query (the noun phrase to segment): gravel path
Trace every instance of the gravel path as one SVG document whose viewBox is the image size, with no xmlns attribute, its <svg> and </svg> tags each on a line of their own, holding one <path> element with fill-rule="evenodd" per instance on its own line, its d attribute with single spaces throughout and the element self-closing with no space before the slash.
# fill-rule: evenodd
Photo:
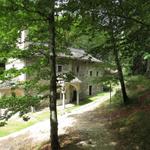
<svg viewBox="0 0 150 150">
<path fill-rule="evenodd" d="M 45 120 L 27 128 L 15 133 L 9 135 L 5 137 L 0 138 L 0 150 L 34 150 L 37 145 L 39 145 L 44 142 L 49 140 L 50 134 L 49 136 L 50 125 L 49 120 Z M 66 133 L 67 132 L 67 128 L 75 126 L 77 121 L 76 116 L 76 114 L 85 114 L 86 112 L 94 110 L 98 106 L 109 98 L 109 93 L 107 96 L 103 96 L 95 101 L 80 107 L 79 108 L 74 110 L 70 113 L 64 114 L 64 115 L 59 117 L 58 119 L 59 123 L 59 135 L 62 135 Z"/>
</svg>

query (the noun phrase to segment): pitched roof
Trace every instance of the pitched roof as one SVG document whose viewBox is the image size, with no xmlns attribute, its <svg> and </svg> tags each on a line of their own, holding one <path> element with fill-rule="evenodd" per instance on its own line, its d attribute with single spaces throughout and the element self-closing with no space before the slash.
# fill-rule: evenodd
<svg viewBox="0 0 150 150">
<path fill-rule="evenodd" d="M 61 57 L 75 59 L 83 60 L 87 61 L 100 63 L 101 61 L 91 55 L 87 53 L 82 49 L 68 48 L 68 49 L 70 53 L 69 54 L 61 53 L 56 56 Z"/>
</svg>

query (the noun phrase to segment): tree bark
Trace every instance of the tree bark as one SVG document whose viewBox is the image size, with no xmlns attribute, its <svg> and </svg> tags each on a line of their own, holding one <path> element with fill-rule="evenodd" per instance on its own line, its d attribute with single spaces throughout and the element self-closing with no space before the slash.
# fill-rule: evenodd
<svg viewBox="0 0 150 150">
<path fill-rule="evenodd" d="M 117 31 L 116 18 L 112 18 L 112 16 L 108 16 L 109 18 L 109 26 L 111 39 L 113 51 L 115 59 L 115 61 L 117 68 L 118 72 L 118 76 L 121 87 L 122 95 L 124 104 L 127 104 L 129 100 L 127 94 L 125 85 L 124 80 L 123 72 L 122 71 L 122 67 L 119 59 L 118 48 L 116 43 L 117 39 L 116 40 L 114 33 L 115 35 L 115 31 Z"/>
<path fill-rule="evenodd" d="M 110 96 L 110 105 L 111 103 L 111 82 L 110 80 L 109 86 L 110 90 L 109 88 Z"/>
<path fill-rule="evenodd" d="M 112 32 L 112 36 L 113 50 L 115 58 L 115 60 L 118 72 L 118 77 L 120 82 L 121 88 L 123 99 L 124 104 L 127 104 L 128 102 L 128 98 L 125 85 L 124 80 L 123 71 L 122 73 L 122 68 L 119 58 L 118 54 L 118 50 L 116 46 L 116 39 L 114 38 L 113 31 Z"/>
<path fill-rule="evenodd" d="M 148 76 L 149 78 L 150 76 L 150 60 L 147 60 L 147 64 L 146 68 L 147 66 L 146 73 Z"/>
<path fill-rule="evenodd" d="M 50 106 L 49 104 L 50 112 L 50 136 L 51 146 L 52 150 L 60 150 L 59 140 L 58 135 L 58 127 L 57 110 L 57 91 L 56 74 L 56 54 L 55 35 L 55 18 L 54 14 L 55 10 L 54 11 L 55 5 L 55 0 L 53 0 L 52 4 L 51 5 L 52 8 L 51 11 L 49 18 L 49 25 L 50 39 L 49 52 L 50 68 L 51 72 L 50 87 Z"/>
<path fill-rule="evenodd" d="M 115 60 L 117 67 L 118 73 L 118 77 L 120 82 L 122 94 L 123 98 L 124 104 L 127 104 L 128 100 L 128 95 L 127 97 L 126 89 L 125 85 L 124 80 L 122 69 L 122 67 L 119 60 L 118 55 L 118 49 L 117 51 L 115 47 L 114 50 Z"/>
</svg>

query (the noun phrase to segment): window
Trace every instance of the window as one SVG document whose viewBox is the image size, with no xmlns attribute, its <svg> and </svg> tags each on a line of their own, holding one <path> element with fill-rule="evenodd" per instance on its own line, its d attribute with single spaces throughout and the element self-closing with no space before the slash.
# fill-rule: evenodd
<svg viewBox="0 0 150 150">
<path fill-rule="evenodd" d="M 91 97 L 92 93 L 92 86 L 90 84 L 89 89 L 89 94 Z"/>
<path fill-rule="evenodd" d="M 5 63 L 0 63 L 0 74 L 2 74 L 4 72 L 5 68 Z"/>
<path fill-rule="evenodd" d="M 88 72 L 90 73 L 90 76 L 92 76 L 92 71 Z"/>
<path fill-rule="evenodd" d="M 0 68 L 5 68 L 5 63 L 0 63 Z"/>
<path fill-rule="evenodd" d="M 79 66 L 77 66 L 76 71 L 78 74 L 79 72 Z"/>
<path fill-rule="evenodd" d="M 96 73 L 96 76 L 100 75 L 99 74 L 98 70 Z"/>
<path fill-rule="evenodd" d="M 60 72 L 62 72 L 62 65 L 58 65 L 57 67 L 57 71 Z"/>
</svg>

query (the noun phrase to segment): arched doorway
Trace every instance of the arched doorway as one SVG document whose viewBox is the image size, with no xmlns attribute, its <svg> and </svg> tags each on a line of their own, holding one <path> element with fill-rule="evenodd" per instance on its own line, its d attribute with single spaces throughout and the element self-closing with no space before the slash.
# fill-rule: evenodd
<svg viewBox="0 0 150 150">
<path fill-rule="evenodd" d="M 77 91 L 75 90 L 73 90 L 72 102 L 76 102 L 77 100 Z"/>
<path fill-rule="evenodd" d="M 63 94 L 64 95 L 65 93 L 65 96 L 63 96 L 63 104 L 65 108 L 65 102 L 68 103 L 77 103 L 75 104 L 79 105 L 79 99 L 80 87 L 81 81 L 79 79 L 75 78 L 75 79 L 69 82 L 65 82 L 64 86 L 65 84 L 65 90 Z"/>
<path fill-rule="evenodd" d="M 75 102 L 77 101 L 77 90 L 75 86 L 71 85 L 70 85 L 69 89 L 70 93 L 70 102 L 74 103 Z"/>
<path fill-rule="evenodd" d="M 70 103 L 74 103 L 79 104 L 79 89 L 76 85 L 72 84 L 68 83 L 70 84 L 67 84 L 66 89 L 66 98 L 69 104 Z"/>
</svg>

